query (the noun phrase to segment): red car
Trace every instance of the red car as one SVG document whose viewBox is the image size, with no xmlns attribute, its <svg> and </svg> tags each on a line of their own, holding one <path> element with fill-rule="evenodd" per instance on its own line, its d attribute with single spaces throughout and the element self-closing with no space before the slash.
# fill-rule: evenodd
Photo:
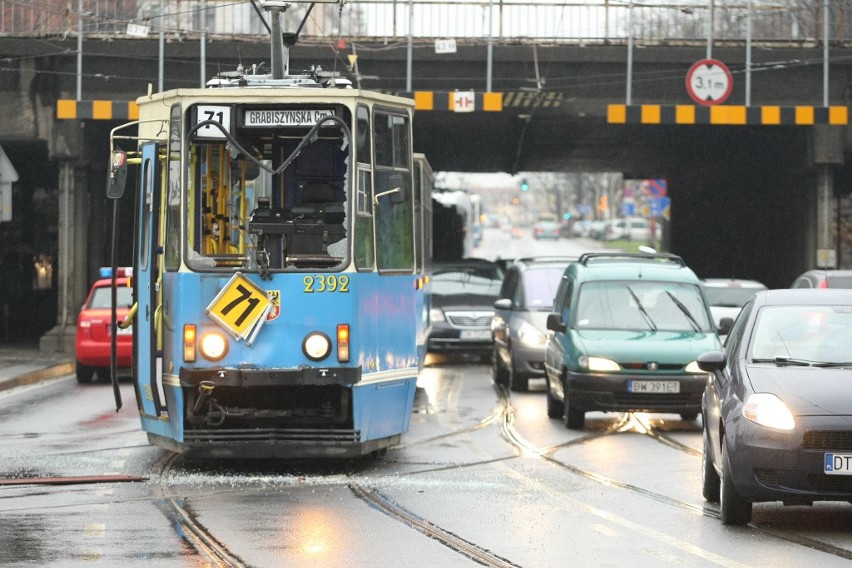
<svg viewBox="0 0 852 568">
<path fill-rule="evenodd" d="M 110 270 L 102 268 L 99 273 L 100 279 L 93 284 L 87 299 L 78 317 L 75 342 L 76 376 L 79 383 L 91 383 L 95 370 L 102 370 L 104 376 L 108 375 L 108 370 L 110 366 L 111 348 L 110 324 L 112 296 Z M 133 302 L 130 281 L 131 268 L 119 268 L 116 279 L 117 285 L 116 310 L 117 322 L 122 323 L 130 311 Z M 132 344 L 132 325 L 125 329 L 119 328 L 117 335 L 117 367 L 122 368 L 129 368 L 131 364 Z"/>
</svg>

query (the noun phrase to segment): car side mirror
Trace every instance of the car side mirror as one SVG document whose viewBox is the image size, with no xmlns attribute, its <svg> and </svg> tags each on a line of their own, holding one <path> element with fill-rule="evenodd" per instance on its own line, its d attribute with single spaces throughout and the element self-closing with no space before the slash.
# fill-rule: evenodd
<svg viewBox="0 0 852 568">
<path fill-rule="evenodd" d="M 566 324 L 561 320 L 561 314 L 557 313 L 551 313 L 547 315 L 546 325 L 547 329 L 556 332 L 565 332 L 567 328 Z"/>
<path fill-rule="evenodd" d="M 513 306 L 512 300 L 508 298 L 503 298 L 494 302 L 494 308 L 500 310 L 512 310 Z"/>
<path fill-rule="evenodd" d="M 718 335 L 727 335 L 730 331 L 733 325 L 733 319 L 729 317 L 725 317 L 720 319 L 718 330 Z"/>
<path fill-rule="evenodd" d="M 726 356 L 724 352 L 720 351 L 709 351 L 711 352 L 706 352 L 699 355 L 696 360 L 698 367 L 703 371 L 710 373 L 714 373 L 723 369 L 726 364 Z"/>
</svg>

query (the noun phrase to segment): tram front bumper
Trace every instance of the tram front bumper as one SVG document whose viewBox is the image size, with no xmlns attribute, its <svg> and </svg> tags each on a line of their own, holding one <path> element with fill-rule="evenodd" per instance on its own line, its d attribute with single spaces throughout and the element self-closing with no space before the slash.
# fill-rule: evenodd
<svg viewBox="0 0 852 568">
<path fill-rule="evenodd" d="M 353 385 L 359 382 L 361 378 L 361 367 L 302 367 L 295 368 L 251 369 L 221 368 L 209 368 L 195 369 L 181 368 L 179 377 L 182 387 L 197 387 L 203 382 L 213 383 L 215 387 L 233 387 L 244 388 L 270 386 L 315 385 Z"/>
<path fill-rule="evenodd" d="M 194 457 L 220 458 L 283 457 L 353 457 L 380 451 L 399 441 L 399 433 L 367 440 L 363 422 L 357 422 L 354 406 L 353 389 L 361 380 L 361 368 L 328 368 L 250 369 L 221 368 L 207 369 L 181 369 L 179 377 L 183 400 L 184 415 L 182 436 L 172 443 L 172 449 Z"/>
<path fill-rule="evenodd" d="M 180 384 L 184 401 L 183 410 L 185 435 L 207 439 L 212 433 L 214 438 L 229 437 L 225 432 L 270 431 L 286 431 L 296 429 L 350 429 L 354 428 L 352 387 L 361 379 L 361 368 L 305 368 L 279 369 L 242 369 L 236 368 L 180 369 Z"/>
</svg>

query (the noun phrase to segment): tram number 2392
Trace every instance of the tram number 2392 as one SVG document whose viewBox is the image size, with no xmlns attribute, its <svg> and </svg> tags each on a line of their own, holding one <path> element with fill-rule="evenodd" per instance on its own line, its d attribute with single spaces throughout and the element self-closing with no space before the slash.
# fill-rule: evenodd
<svg viewBox="0 0 852 568">
<path fill-rule="evenodd" d="M 306 275 L 303 280 L 305 293 L 314 293 L 331 292 L 348 293 L 350 280 L 348 276 L 344 275 Z"/>
</svg>

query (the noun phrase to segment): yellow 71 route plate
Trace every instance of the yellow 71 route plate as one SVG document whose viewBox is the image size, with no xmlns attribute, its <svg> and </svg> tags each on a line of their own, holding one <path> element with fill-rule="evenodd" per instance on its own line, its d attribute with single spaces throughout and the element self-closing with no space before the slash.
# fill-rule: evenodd
<svg viewBox="0 0 852 568">
<path fill-rule="evenodd" d="M 264 290 L 252 282 L 241 273 L 237 272 L 216 296 L 207 308 L 207 314 L 214 320 L 226 329 L 237 339 L 246 338 L 253 328 L 266 313 L 271 304 L 270 299 Z"/>
</svg>

